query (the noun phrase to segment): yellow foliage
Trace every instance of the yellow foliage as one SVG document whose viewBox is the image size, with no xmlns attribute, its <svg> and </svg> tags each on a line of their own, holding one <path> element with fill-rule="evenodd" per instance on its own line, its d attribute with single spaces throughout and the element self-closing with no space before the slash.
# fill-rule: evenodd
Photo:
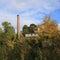
<svg viewBox="0 0 60 60">
<path fill-rule="evenodd" d="M 14 47 L 15 42 L 13 41 L 9 41 L 8 39 L 7 44 L 8 46 L 12 48 Z"/>
</svg>

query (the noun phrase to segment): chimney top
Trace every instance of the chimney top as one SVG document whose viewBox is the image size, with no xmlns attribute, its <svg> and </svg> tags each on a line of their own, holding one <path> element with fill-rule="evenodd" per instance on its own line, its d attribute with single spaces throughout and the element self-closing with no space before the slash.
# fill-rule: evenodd
<svg viewBox="0 0 60 60">
<path fill-rule="evenodd" d="M 18 14 L 17 16 L 19 16 Z"/>
</svg>

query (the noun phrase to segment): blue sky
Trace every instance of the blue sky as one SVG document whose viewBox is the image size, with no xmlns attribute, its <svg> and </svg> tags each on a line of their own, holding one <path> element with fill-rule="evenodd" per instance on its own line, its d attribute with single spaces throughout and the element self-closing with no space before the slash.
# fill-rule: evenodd
<svg viewBox="0 0 60 60">
<path fill-rule="evenodd" d="M 1 24 L 4 20 L 5 21 L 11 22 L 15 29 L 18 27 L 16 26 L 17 24 L 16 25 L 17 21 L 16 15 L 19 14 L 20 16 L 21 21 L 20 24 L 21 22 L 20 26 L 22 30 L 22 26 L 26 24 L 26 25 L 30 25 L 32 23 L 37 24 L 41 23 L 41 22 L 46 15 L 50 15 L 52 19 L 56 20 L 59 25 L 60 23 L 60 0 L 0 0 L 0 26 L 1 28 Z"/>
</svg>

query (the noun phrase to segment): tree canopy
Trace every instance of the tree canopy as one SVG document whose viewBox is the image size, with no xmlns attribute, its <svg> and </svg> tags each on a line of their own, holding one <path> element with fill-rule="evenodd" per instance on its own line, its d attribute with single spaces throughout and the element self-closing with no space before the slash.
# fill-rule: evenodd
<svg viewBox="0 0 60 60">
<path fill-rule="evenodd" d="M 58 25 L 53 19 L 52 20 L 50 16 L 46 17 L 43 19 L 43 20 L 42 24 L 39 24 L 38 26 L 34 24 L 30 24 L 30 26 L 24 25 L 22 31 L 21 33 L 20 31 L 20 40 L 19 40 L 15 37 L 17 37 L 17 33 L 16 35 L 14 28 L 11 24 L 10 22 L 3 22 L 2 24 L 3 28 L 4 29 L 0 28 L 0 60 L 60 60 L 60 30 L 58 29 Z M 33 37 L 27 38 L 22 35 L 27 34 L 31 33 L 29 34 L 36 33 L 34 32 L 35 28 L 36 27 L 40 28 L 38 29 L 37 30 L 38 37 L 36 38 L 37 37 Z"/>
</svg>

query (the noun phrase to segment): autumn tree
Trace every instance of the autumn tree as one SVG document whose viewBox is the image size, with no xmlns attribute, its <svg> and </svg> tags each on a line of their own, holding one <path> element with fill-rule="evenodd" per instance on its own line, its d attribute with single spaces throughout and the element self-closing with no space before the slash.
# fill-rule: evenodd
<svg viewBox="0 0 60 60">
<path fill-rule="evenodd" d="M 47 17 L 44 19 L 42 24 L 38 26 L 39 30 L 38 33 L 40 37 L 45 38 L 42 40 L 46 41 L 44 40 L 50 41 L 52 41 L 48 39 L 56 38 L 58 34 L 58 27 L 57 23 L 48 16 L 49 17 Z"/>
<path fill-rule="evenodd" d="M 42 41 L 42 45 L 48 48 L 46 48 L 46 51 L 45 51 L 45 47 L 43 51 L 47 57 L 48 56 L 49 58 L 48 59 L 54 60 L 56 58 L 56 59 L 59 59 L 59 57 L 58 57 L 60 53 L 59 50 L 60 51 L 59 45 L 60 46 L 60 39 L 59 36 L 60 36 L 60 31 L 58 30 L 58 24 L 56 23 L 57 22 L 51 19 L 51 17 L 50 16 L 45 17 L 41 25 L 38 26 L 39 30 L 38 30 L 38 34 L 39 34 L 41 42 Z M 56 56 L 58 51 L 58 56 Z M 50 55 L 48 56 L 48 54 Z M 49 54 L 48 51 L 49 51 Z M 45 51 L 45 52 L 44 51 Z M 46 53 L 45 52 L 46 52 Z M 49 56 L 50 56 L 50 57 Z"/>
</svg>

